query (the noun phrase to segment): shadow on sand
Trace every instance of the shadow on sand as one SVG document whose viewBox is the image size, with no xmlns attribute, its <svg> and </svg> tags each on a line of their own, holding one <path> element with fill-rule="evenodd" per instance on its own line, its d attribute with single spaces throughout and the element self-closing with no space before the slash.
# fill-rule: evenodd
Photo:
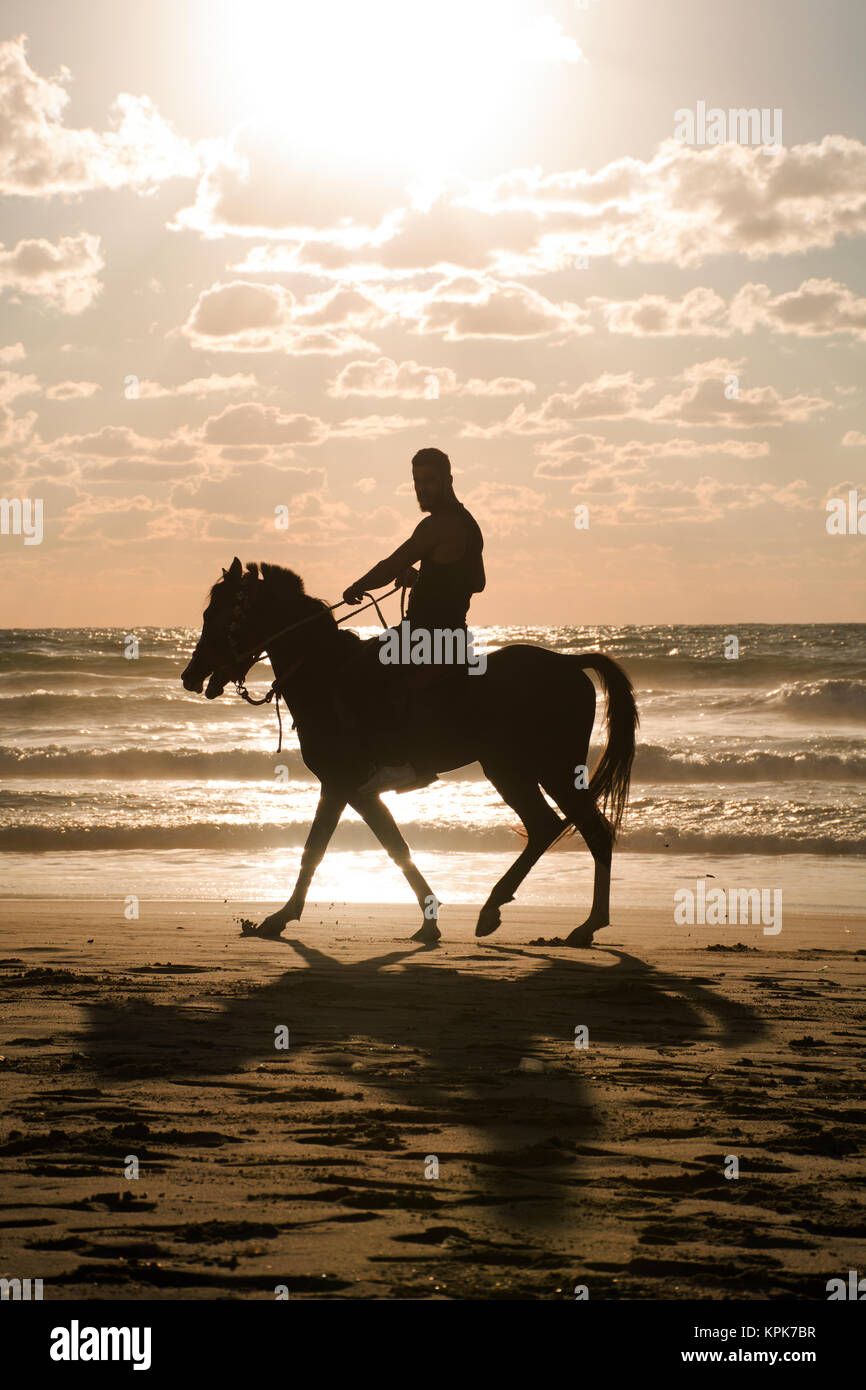
<svg viewBox="0 0 866 1390">
<path fill-rule="evenodd" d="M 539 950 L 486 946 L 440 960 L 424 947 L 400 948 L 368 959 L 344 963 L 299 940 L 284 942 L 301 960 L 270 984 L 214 1000 L 212 975 L 196 982 L 201 1001 L 180 1006 L 140 998 L 88 1006 L 90 1026 L 84 1042 L 91 1062 L 105 1080 L 158 1076 L 171 1081 L 224 1077 L 227 1095 L 240 1079 L 269 1088 L 273 1077 L 255 1077 L 255 1068 L 279 1072 L 286 1084 L 286 1103 L 267 1106 L 283 1154 L 310 1142 L 332 1147 L 334 1163 L 365 1150 L 398 1152 L 417 1177 L 425 1154 L 472 1163 L 477 1203 L 523 1202 L 527 1216 L 544 1224 L 555 1219 L 566 1189 L 579 1180 L 577 1159 L 604 1140 L 604 1119 L 592 1097 L 594 1071 L 615 1061 L 624 1085 L 678 1086 L 682 1079 L 676 1050 L 703 1041 L 721 1048 L 743 1047 L 762 1035 L 765 1027 L 755 1011 L 717 995 L 704 980 L 686 980 L 657 969 L 622 951 L 594 952 L 592 959 L 552 957 Z M 290 1029 L 290 1052 L 274 1051 L 274 1029 L 281 1024 Z M 324 1099 L 311 1132 L 308 1105 L 301 1117 L 298 1101 Z M 589 1048 L 575 1049 L 575 1027 L 588 1027 Z M 347 1091 L 322 1090 L 322 1078 L 348 1081 Z M 316 1081 L 321 1094 L 298 1087 Z M 346 1099 L 363 1100 L 348 1110 Z"/>
</svg>

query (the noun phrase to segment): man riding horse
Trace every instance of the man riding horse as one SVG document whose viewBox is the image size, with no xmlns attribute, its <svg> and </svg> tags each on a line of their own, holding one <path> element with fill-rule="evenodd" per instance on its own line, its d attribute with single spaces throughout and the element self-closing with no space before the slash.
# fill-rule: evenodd
<svg viewBox="0 0 866 1390">
<path fill-rule="evenodd" d="M 377 790 L 364 789 L 372 774 L 380 786 L 407 786 L 475 763 L 520 820 L 527 834 L 524 848 L 491 890 L 479 913 L 475 935 L 484 938 L 499 929 L 501 913 L 540 856 L 565 833 L 579 831 L 594 860 L 593 900 L 588 917 L 569 933 L 565 945 L 585 948 L 608 922 L 612 849 L 628 800 L 638 716 L 632 685 L 622 666 L 602 652 L 562 653 L 523 643 L 505 644 L 478 664 L 417 666 L 413 642 L 407 669 L 386 673 L 384 644 L 340 627 L 327 603 L 307 595 L 300 575 L 281 566 L 235 560 L 211 588 L 200 637 L 182 677 L 184 688 L 217 699 L 231 682 L 243 693 L 246 677 L 264 650 L 274 671 L 273 693 L 284 699 L 292 715 L 303 760 L 322 785 L 291 898 L 254 929 L 257 936 L 278 937 L 289 922 L 300 919 L 314 874 L 347 804 L 361 816 L 405 876 L 423 912 L 423 923 L 412 939 L 429 944 L 439 939 L 438 900 L 413 862 L 409 848 Z M 483 590 L 482 537 L 474 520 L 454 496 L 447 455 L 425 449 L 412 460 L 416 494 L 426 516 L 407 543 L 345 590 L 346 602 L 356 602 L 361 592 L 402 578 L 413 584 L 410 620 L 428 653 L 444 649 L 429 639 L 455 628 L 467 647 L 465 622 L 472 593 Z M 597 695 L 587 672 L 595 673 L 606 699 L 607 742 L 587 784 L 586 776 Z M 398 759 L 381 752 L 401 723 L 394 708 L 396 692 L 412 682 L 408 735 L 402 735 Z M 465 679 L 467 666 L 483 675 L 478 681 Z"/>
<path fill-rule="evenodd" d="M 359 604 L 365 592 L 396 582 L 412 588 L 406 615 L 411 635 L 418 632 L 462 634 L 462 642 L 451 641 L 449 656 L 457 649 L 464 659 L 410 667 L 402 681 L 383 683 L 366 659 L 367 675 L 361 682 L 375 697 L 365 710 L 370 760 L 375 765 L 361 791 L 406 790 L 426 785 L 436 777 L 435 767 L 409 762 L 404 749 L 418 726 L 435 720 L 460 696 L 468 643 L 466 621 L 472 595 L 484 590 L 483 537 L 476 521 L 455 495 L 449 457 L 437 448 L 421 449 L 412 459 L 413 482 L 420 509 L 428 514 L 405 543 L 344 590 L 343 599 L 349 604 Z M 441 644 L 430 641 L 429 651 L 441 650 Z M 385 648 L 381 644 L 375 654 L 381 659 Z"/>
</svg>

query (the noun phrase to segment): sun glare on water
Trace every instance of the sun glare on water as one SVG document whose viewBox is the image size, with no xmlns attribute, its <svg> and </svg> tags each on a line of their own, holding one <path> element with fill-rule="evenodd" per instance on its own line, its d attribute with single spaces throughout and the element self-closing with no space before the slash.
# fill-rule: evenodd
<svg viewBox="0 0 866 1390">
<path fill-rule="evenodd" d="M 544 62 L 580 63 L 580 49 L 551 16 L 543 16 L 526 0 L 440 0 L 434 6 L 405 0 L 247 0 L 244 4 L 222 2 L 209 11 L 208 25 L 214 80 L 233 89 L 252 116 L 285 133 L 307 151 L 406 167 L 418 177 L 442 176 L 459 165 L 463 156 L 492 138 L 501 139 L 515 118 L 518 92 L 542 80 Z"/>
</svg>

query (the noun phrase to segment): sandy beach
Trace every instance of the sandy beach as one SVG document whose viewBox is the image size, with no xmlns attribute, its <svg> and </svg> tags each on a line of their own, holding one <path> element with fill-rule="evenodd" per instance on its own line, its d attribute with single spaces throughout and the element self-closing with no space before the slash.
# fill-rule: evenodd
<svg viewBox="0 0 866 1390">
<path fill-rule="evenodd" d="M 477 943 L 469 907 L 442 911 L 443 945 L 427 950 L 406 939 L 418 924 L 410 907 L 312 903 L 279 943 L 240 938 L 239 919 L 264 914 L 263 904 L 142 903 L 140 920 L 125 921 L 121 902 L 2 901 L 2 1272 L 44 1280 L 45 1299 L 272 1298 L 278 1285 L 302 1298 L 572 1298 L 578 1284 L 594 1299 L 826 1299 L 825 1281 L 866 1267 L 863 1184 L 864 917 L 788 915 L 779 937 L 752 927 L 677 927 L 659 909 L 622 911 L 589 952 L 537 944 L 565 934 L 577 921 L 571 911 L 510 905 L 498 935 Z"/>
</svg>

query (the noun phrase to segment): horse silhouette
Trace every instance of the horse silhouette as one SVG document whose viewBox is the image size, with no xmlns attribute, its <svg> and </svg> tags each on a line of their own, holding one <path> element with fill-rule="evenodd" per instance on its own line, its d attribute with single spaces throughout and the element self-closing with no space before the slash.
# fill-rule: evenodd
<svg viewBox="0 0 866 1390">
<path fill-rule="evenodd" d="M 512 644 L 490 654 L 481 676 L 448 681 L 436 695 L 436 717 L 411 727 L 406 748 L 414 766 L 450 771 L 476 761 L 504 801 L 517 813 L 526 831 L 526 846 L 494 886 L 478 915 L 476 936 L 488 936 L 500 926 L 500 912 L 542 854 L 564 834 L 579 830 L 594 860 L 593 900 L 588 917 L 567 936 L 567 946 L 591 946 L 594 933 L 608 924 L 612 847 L 627 804 L 638 717 L 633 690 L 625 670 L 605 654 L 566 655 L 528 644 Z M 439 939 L 438 900 L 412 860 L 410 851 L 390 812 L 377 794 L 360 791 L 368 771 L 367 736 L 387 695 L 387 681 L 406 679 L 400 667 L 384 667 L 375 659 L 381 645 L 339 628 L 327 604 L 306 594 L 299 575 L 278 565 L 242 564 L 237 557 L 212 587 L 200 637 L 182 680 L 185 688 L 214 699 L 232 682 L 243 694 L 246 674 L 265 651 L 274 670 L 273 694 L 284 699 L 293 717 L 304 762 L 321 782 L 320 800 L 304 848 L 297 882 L 288 901 L 255 929 L 257 936 L 278 937 L 288 922 L 301 918 L 310 882 L 347 804 L 357 811 L 404 874 L 425 915 L 412 940 L 431 943 Z M 585 776 L 597 697 L 586 671 L 595 671 L 607 698 L 607 744 L 590 779 Z M 360 703 L 367 719 L 346 717 Z M 562 812 L 561 817 L 544 798 L 542 788 Z"/>
</svg>

